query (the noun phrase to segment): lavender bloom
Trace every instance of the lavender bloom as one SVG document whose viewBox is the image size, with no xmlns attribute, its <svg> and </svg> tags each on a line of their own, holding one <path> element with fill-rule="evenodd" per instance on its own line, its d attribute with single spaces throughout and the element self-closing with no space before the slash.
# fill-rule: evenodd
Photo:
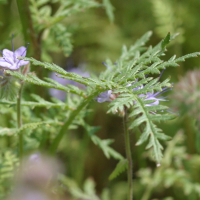
<svg viewBox="0 0 200 200">
<path fill-rule="evenodd" d="M 163 98 L 165 97 L 157 97 L 163 93 L 168 91 L 172 89 L 168 89 L 167 87 L 164 87 L 161 92 L 152 93 L 148 92 L 147 91 L 147 95 L 141 94 L 142 95 L 138 95 L 138 97 L 147 97 L 143 100 L 145 101 L 146 100 L 156 100 L 152 103 L 148 104 L 145 105 L 148 106 L 159 105 L 159 101 L 167 101 L 167 100 Z"/>
<path fill-rule="evenodd" d="M 111 99 L 112 95 L 112 90 L 108 90 L 108 91 L 103 92 L 99 94 L 99 96 L 95 98 L 97 101 L 97 102 L 102 103 L 108 101 L 108 102 L 112 101 L 112 97 Z"/>
<path fill-rule="evenodd" d="M 168 91 L 170 90 L 172 90 L 167 87 L 163 87 L 161 92 L 151 93 L 152 92 L 147 92 L 147 94 L 141 94 L 137 96 L 140 97 L 147 97 L 143 99 L 144 101 L 149 100 L 156 100 L 153 103 L 145 104 L 147 106 L 159 105 L 159 101 L 168 101 L 164 98 L 166 97 L 157 97 L 159 96 L 163 93 Z M 107 101 L 109 102 L 115 99 L 119 95 L 112 94 L 112 90 L 107 90 L 109 91 L 102 92 L 99 96 L 94 99 L 98 100 L 96 101 L 100 103 Z M 131 90 L 134 91 L 139 90 L 143 88 L 145 86 L 141 85 Z M 135 79 L 137 80 L 133 83 L 129 83 L 131 84 L 126 85 L 126 87 L 129 87 L 138 81 L 138 79 Z M 103 63 L 111 72 L 112 70 L 104 61 Z M 161 72 L 159 78 L 160 79 L 165 69 Z M 119 73 L 121 73 L 120 71 Z"/>
<path fill-rule="evenodd" d="M 144 104 L 147 106 L 159 105 L 159 101 L 168 101 L 164 98 L 166 97 L 157 97 L 159 96 L 163 93 L 168 91 L 172 89 L 168 89 L 168 87 L 164 87 L 161 92 L 152 93 L 148 92 L 147 92 L 146 96 L 145 94 L 141 94 L 137 96 L 140 97 L 147 97 L 144 100 L 144 101 L 149 100 L 155 100 L 154 102 L 149 104 Z M 112 90 L 107 90 L 109 91 L 102 92 L 99 96 L 94 99 L 98 100 L 96 101 L 100 103 L 108 101 L 109 102 L 113 100 L 118 97 L 114 94 L 112 94 Z M 133 91 L 138 90 L 143 88 L 143 84 L 142 86 L 138 86 L 138 87 L 133 89 Z M 131 84 L 128 84 L 130 85 L 127 85 L 128 88 Z"/>
<path fill-rule="evenodd" d="M 17 58 L 26 56 L 26 52 L 28 47 L 28 44 L 27 47 L 25 47 L 23 46 L 19 48 L 15 51 L 14 52 L 13 39 L 12 37 L 12 51 L 8 50 L 9 49 L 5 49 L 1 52 L 3 56 L 4 57 L 0 57 L 0 65 L 2 69 L 18 70 L 20 67 L 21 66 L 25 65 L 29 63 L 29 61 L 20 60 Z"/>
<path fill-rule="evenodd" d="M 5 69 L 16 70 L 20 68 L 18 67 L 25 65 L 29 63 L 29 61 L 19 60 L 18 57 L 22 57 L 26 56 L 26 54 L 27 48 L 23 46 L 19 48 L 15 51 L 13 51 L 13 52 L 7 49 L 4 49 L 2 52 L 3 57 L 0 57 L 0 64 L 1 68 Z"/>
</svg>

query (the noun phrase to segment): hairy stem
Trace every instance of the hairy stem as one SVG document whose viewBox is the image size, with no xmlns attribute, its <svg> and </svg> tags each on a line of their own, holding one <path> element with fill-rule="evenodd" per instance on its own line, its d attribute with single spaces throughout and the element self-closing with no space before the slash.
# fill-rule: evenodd
<svg viewBox="0 0 200 200">
<path fill-rule="evenodd" d="M 17 121 L 18 129 L 22 126 L 21 111 L 21 100 L 23 85 L 23 83 L 22 83 L 19 90 L 17 98 Z M 23 157 L 23 133 L 22 130 L 19 134 L 19 155 L 21 161 Z"/>
<path fill-rule="evenodd" d="M 52 143 L 51 147 L 50 145 L 49 153 L 53 155 L 56 151 L 64 135 L 71 124 L 76 117 L 80 112 L 94 97 L 98 96 L 99 93 L 102 93 L 100 92 L 95 92 L 89 96 L 81 102 L 79 106 L 78 105 L 77 109 L 71 112 L 69 118 L 67 118 L 60 130 L 58 134 Z"/>
<path fill-rule="evenodd" d="M 128 118 L 127 113 L 127 109 L 128 108 L 124 107 L 124 116 L 123 120 L 124 128 L 125 141 L 126 155 L 128 162 L 128 168 L 127 172 L 128 182 L 128 200 L 133 200 L 133 195 L 132 178 L 132 158 L 130 144 L 130 135 L 128 130 L 127 119 Z"/>
</svg>

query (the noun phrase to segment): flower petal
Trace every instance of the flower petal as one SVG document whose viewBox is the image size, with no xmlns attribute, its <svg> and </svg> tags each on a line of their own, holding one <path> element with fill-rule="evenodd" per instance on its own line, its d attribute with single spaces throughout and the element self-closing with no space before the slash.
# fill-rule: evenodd
<svg viewBox="0 0 200 200">
<path fill-rule="evenodd" d="M 10 68 L 12 65 L 3 58 L 0 58 L 0 66 L 4 68 L 5 67 L 6 68 Z"/>
<path fill-rule="evenodd" d="M 3 55 L 4 59 L 12 65 L 14 62 L 14 57 L 13 52 L 7 49 L 4 49 L 2 53 L 3 53 Z"/>
<path fill-rule="evenodd" d="M 11 65 L 10 65 L 9 69 L 11 70 L 15 70 L 19 69 L 19 65 L 15 63 Z"/>
<path fill-rule="evenodd" d="M 30 62 L 28 61 L 20 60 L 18 64 L 17 64 L 19 67 L 25 65 L 26 65 Z"/>
<path fill-rule="evenodd" d="M 100 93 L 98 97 L 96 97 L 97 102 L 102 103 L 106 101 L 111 102 L 109 101 L 113 101 L 110 99 L 111 93 L 112 95 L 112 90 L 110 90 Z"/>
<path fill-rule="evenodd" d="M 18 57 L 22 57 L 26 56 L 26 54 L 27 48 L 23 46 L 19 48 L 15 51 L 15 56 Z"/>
<path fill-rule="evenodd" d="M 148 100 L 155 100 L 155 102 L 147 104 L 144 105 L 147 106 L 159 105 L 159 100 L 157 98 L 151 97 L 149 98 L 147 98 L 143 101 Z"/>
</svg>

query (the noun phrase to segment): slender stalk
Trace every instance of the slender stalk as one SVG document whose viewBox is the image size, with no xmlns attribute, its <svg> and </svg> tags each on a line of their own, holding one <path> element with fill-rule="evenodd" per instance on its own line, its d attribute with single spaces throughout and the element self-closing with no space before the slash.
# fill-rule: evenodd
<svg viewBox="0 0 200 200">
<path fill-rule="evenodd" d="M 90 140 L 90 138 L 86 132 L 85 131 L 84 136 L 81 142 L 79 150 L 79 156 L 74 166 L 76 170 L 74 170 L 75 172 L 75 176 L 74 174 L 75 180 L 77 180 L 78 185 L 80 186 L 82 183 L 84 177 L 85 169 L 84 167 L 86 158 L 86 154 L 88 150 L 88 148 L 87 148 L 89 144 Z"/>
<path fill-rule="evenodd" d="M 125 141 L 126 155 L 128 162 L 128 168 L 127 172 L 128 182 L 128 200 L 133 200 L 133 194 L 132 177 L 132 158 L 130 144 L 130 136 L 127 125 L 127 117 L 128 119 L 127 113 L 127 109 L 128 108 L 124 107 L 124 116 L 123 120 L 124 128 Z"/>
<path fill-rule="evenodd" d="M 154 186 L 153 185 L 152 183 L 149 183 L 148 186 L 147 186 L 145 191 L 141 199 L 142 200 L 149 200 L 150 197 Z"/>
<path fill-rule="evenodd" d="M 41 30 L 38 34 L 36 31 L 34 27 L 33 21 L 31 16 L 30 5 L 30 1 L 28 0 L 16 0 L 20 18 L 22 27 L 22 29 L 25 41 L 30 43 L 30 45 L 29 49 L 31 49 L 30 54 L 31 52 L 32 57 L 33 57 L 38 60 L 41 60 L 41 51 L 42 35 L 44 30 Z M 37 68 L 36 67 L 35 71 L 38 77 L 41 78 L 43 77 L 44 69 L 43 71 L 41 67 Z M 39 91 L 42 96 L 45 94 L 43 90 L 41 90 L 41 87 L 36 87 L 36 90 Z"/>
<path fill-rule="evenodd" d="M 23 83 L 22 83 L 18 93 L 17 100 L 17 121 L 18 129 L 22 126 L 21 111 L 21 100 L 23 85 Z M 19 155 L 21 161 L 23 157 L 23 132 L 20 132 L 19 135 Z"/>
<path fill-rule="evenodd" d="M 33 23 L 29 6 L 30 3 L 29 0 L 16 0 L 17 3 L 19 14 L 21 21 L 24 38 L 26 42 L 30 42 L 32 47 L 33 47 L 34 53 L 32 56 L 38 60 L 42 59 L 41 58 L 41 37 L 42 31 L 38 34 L 36 33 L 34 28 Z"/>
<path fill-rule="evenodd" d="M 95 97 L 99 95 L 102 91 L 100 92 L 95 92 L 91 95 L 87 97 L 87 98 L 83 100 L 77 108 L 77 109 L 71 112 L 69 118 L 65 121 L 63 126 L 61 128 L 58 134 L 52 143 L 51 147 L 50 145 L 49 153 L 53 155 L 54 154 L 55 154 L 60 142 L 61 142 L 62 139 L 68 128 L 76 117 L 85 106 Z"/>
</svg>

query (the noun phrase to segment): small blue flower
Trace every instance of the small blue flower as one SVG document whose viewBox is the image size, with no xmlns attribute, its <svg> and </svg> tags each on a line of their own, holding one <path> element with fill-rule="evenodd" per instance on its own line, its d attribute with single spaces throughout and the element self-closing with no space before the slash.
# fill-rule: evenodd
<svg viewBox="0 0 200 200">
<path fill-rule="evenodd" d="M 171 90 L 171 88 L 165 87 L 164 87 L 161 92 L 152 93 L 148 92 L 147 92 L 146 96 L 145 94 L 141 94 L 137 96 L 140 97 L 147 97 L 143 99 L 144 101 L 149 100 L 155 100 L 154 102 L 149 104 L 144 104 L 147 106 L 159 105 L 159 101 L 168 101 L 164 98 L 166 97 L 157 97 L 164 93 L 170 90 Z M 99 96 L 95 98 L 98 101 L 96 102 L 102 103 L 107 101 L 108 102 L 109 102 L 115 99 L 119 95 L 112 94 L 112 90 L 107 90 L 109 91 L 102 92 Z M 133 89 L 133 91 L 138 90 L 143 88 L 143 85 Z M 128 87 L 132 84 L 128 85 L 126 86 Z"/>
<path fill-rule="evenodd" d="M 171 90 L 171 88 L 165 87 L 161 89 L 163 90 L 155 93 L 147 92 L 147 94 L 141 94 L 137 96 L 140 97 L 144 97 L 143 101 L 144 101 L 145 104 L 145 101 L 150 100 L 156 100 L 152 103 L 146 104 L 144 105 L 147 106 L 159 105 L 159 101 L 168 101 L 164 98 L 166 97 L 157 97 L 164 93 L 170 90 Z M 98 97 L 94 98 L 100 103 L 108 101 L 109 102 L 115 99 L 119 95 L 113 94 L 112 95 L 112 90 L 107 90 L 109 91 L 102 92 Z M 134 91 L 138 90 L 143 89 L 144 86 L 142 85 L 137 87 L 133 89 L 131 90 Z M 129 83 L 131 84 L 126 85 L 126 87 L 129 87 L 135 84 L 138 80 L 138 79 L 133 83 Z M 107 64 L 103 62 L 104 66 L 105 65 L 111 72 L 112 70 Z M 161 73 L 158 80 L 160 79 L 165 69 L 161 72 Z M 121 73 L 120 71 L 119 73 Z"/>
<path fill-rule="evenodd" d="M 108 91 L 103 92 L 99 94 L 99 96 L 95 98 L 97 101 L 97 102 L 102 103 L 108 101 L 109 102 L 113 100 L 112 97 L 112 90 L 108 90 Z"/>
<path fill-rule="evenodd" d="M 25 57 L 26 56 L 27 48 L 29 46 L 25 47 L 23 46 L 19 48 L 15 51 L 14 52 L 13 40 L 12 43 L 12 47 L 13 51 L 11 51 L 7 49 L 5 49 L 1 52 L 3 57 L 0 57 L 0 68 L 4 69 L 17 70 L 21 67 L 19 66 L 21 66 L 25 65 L 29 63 L 29 61 L 20 60 L 17 58 L 21 57 Z"/>
<path fill-rule="evenodd" d="M 147 93 L 146 95 L 142 94 L 137 96 L 142 97 L 146 97 L 144 100 L 144 101 L 149 100 L 155 100 L 154 102 L 149 104 L 144 104 L 147 106 L 159 105 L 159 101 L 168 101 L 164 98 L 166 97 L 157 97 L 164 93 L 170 90 L 172 90 L 167 87 L 164 87 L 161 92 L 152 93 L 148 92 Z"/>
</svg>

